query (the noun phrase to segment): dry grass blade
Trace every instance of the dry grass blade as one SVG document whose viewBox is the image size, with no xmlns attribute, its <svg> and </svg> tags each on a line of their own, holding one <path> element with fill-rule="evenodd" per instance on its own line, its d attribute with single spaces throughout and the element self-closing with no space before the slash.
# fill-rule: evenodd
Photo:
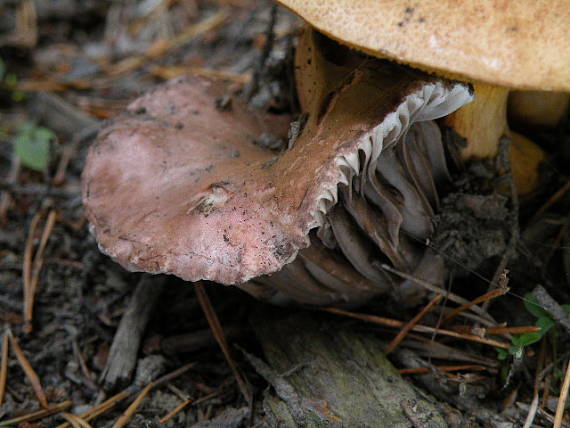
<svg viewBox="0 0 570 428">
<path fill-rule="evenodd" d="M 208 322 L 213 334 L 221 349 L 231 369 L 238 384 L 240 390 L 245 400 L 249 403 L 250 401 L 251 395 L 245 381 L 242 377 L 235 362 L 232 357 L 221 325 L 218 318 L 204 289 L 203 284 L 196 282 L 195 287 L 196 295 Z"/>
<path fill-rule="evenodd" d="M 443 365 L 441 366 L 433 366 L 438 370 L 444 372 L 450 372 L 467 370 L 476 371 L 484 371 L 490 369 L 486 367 L 481 365 Z M 400 369 L 399 373 L 403 375 L 408 374 L 424 374 L 433 372 L 433 369 L 426 367 L 420 367 L 418 368 Z"/>
<path fill-rule="evenodd" d="M 41 270 L 43 265 L 45 249 L 50 236 L 53 230 L 57 216 L 55 211 L 51 210 L 48 215 L 36 253 L 35 253 L 31 267 L 31 272 L 26 273 L 30 275 L 27 287 L 27 292 L 24 304 L 24 318 L 25 324 L 23 329 L 26 333 L 30 333 L 32 331 L 33 309 L 34 301 Z M 26 251 L 28 251 L 28 247 L 26 245 Z"/>
<path fill-rule="evenodd" d="M 556 412 L 553 425 L 553 428 L 559 428 L 562 426 L 565 407 L 570 387 L 570 362 L 569 360 L 567 367 L 564 379 L 562 385 L 560 395 L 558 401 Z"/>
<path fill-rule="evenodd" d="M 473 335 L 459 333 L 452 331 L 421 325 L 417 325 L 412 328 L 412 331 L 431 334 L 435 333 L 464 340 L 472 341 L 504 349 L 509 349 L 510 345 L 506 343 Z M 371 315 L 355 313 L 335 308 L 325 308 L 324 311 L 357 319 L 390 327 L 399 328 L 405 326 L 404 322 L 388 318 Z"/>
<path fill-rule="evenodd" d="M 163 424 L 170 420 L 171 419 L 193 401 L 188 399 L 181 403 L 159 420 L 159 423 Z"/>
<path fill-rule="evenodd" d="M 444 317 L 442 321 L 442 325 L 446 323 L 457 316 L 460 313 L 474 306 L 487 301 L 503 295 L 507 293 L 510 289 L 507 287 L 503 288 L 501 287 L 492 290 L 461 306 L 453 310 Z"/>
<path fill-rule="evenodd" d="M 129 388 L 117 394 L 93 408 L 86 411 L 78 416 L 85 421 L 89 421 L 102 414 L 108 411 L 114 407 L 120 402 L 133 394 L 133 390 Z M 59 425 L 55 428 L 68 428 L 71 424 L 68 422 Z"/>
<path fill-rule="evenodd" d="M 163 384 L 177 377 L 190 369 L 194 366 L 194 363 L 189 363 L 147 385 L 139 394 L 131 404 L 119 418 L 111 428 L 121 428 L 126 425 L 135 413 L 142 402 L 153 388 Z"/>
<path fill-rule="evenodd" d="M 21 424 L 22 423 L 42 418 L 64 410 L 70 407 L 74 403 L 70 400 L 63 402 L 47 408 L 14 418 L 8 420 L 0 421 L 0 427 L 7 427 Z"/>
<path fill-rule="evenodd" d="M 395 350 L 398 345 L 418 322 L 431 310 L 433 306 L 439 302 L 443 296 L 441 295 L 437 295 L 413 318 L 406 324 L 388 345 L 385 351 L 386 354 L 388 354 Z"/>
<path fill-rule="evenodd" d="M 9 330 L 8 335 L 10 339 L 13 351 L 16 357 L 26 376 L 32 385 L 34 391 L 38 401 L 41 406 L 46 409 L 49 407 L 46 396 L 41 385 L 39 378 L 35 372 L 33 368 L 25 356 L 23 351 L 14 337 Z"/>
<path fill-rule="evenodd" d="M 0 407 L 2 406 L 4 398 L 7 378 L 8 366 L 8 352 L 9 348 L 8 335 L 6 332 L 3 336 L 2 343 L 1 357 L 0 366 Z"/>
</svg>

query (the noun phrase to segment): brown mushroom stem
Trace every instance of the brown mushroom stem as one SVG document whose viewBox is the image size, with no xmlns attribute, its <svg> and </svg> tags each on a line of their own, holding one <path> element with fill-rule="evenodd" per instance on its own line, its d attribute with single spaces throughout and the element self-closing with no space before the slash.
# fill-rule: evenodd
<svg viewBox="0 0 570 428">
<path fill-rule="evenodd" d="M 531 91 L 514 91 L 509 94 L 508 107 L 508 115 L 510 123 L 519 125 L 522 127 L 537 127 L 552 128 L 557 126 L 567 112 L 570 101 L 570 94 L 561 92 Z"/>
<path fill-rule="evenodd" d="M 535 189 L 539 180 L 538 167 L 545 157 L 544 153 L 541 148 L 527 138 L 510 130 L 507 123 L 507 102 L 509 94 L 508 88 L 482 83 L 474 83 L 475 100 L 443 119 L 443 123 L 453 129 L 458 135 L 466 140 L 467 145 L 462 150 L 462 158 L 467 159 L 482 159 L 496 156 L 500 138 L 507 135 L 511 140 L 510 153 L 515 183 L 520 194 L 527 194 Z"/>
</svg>

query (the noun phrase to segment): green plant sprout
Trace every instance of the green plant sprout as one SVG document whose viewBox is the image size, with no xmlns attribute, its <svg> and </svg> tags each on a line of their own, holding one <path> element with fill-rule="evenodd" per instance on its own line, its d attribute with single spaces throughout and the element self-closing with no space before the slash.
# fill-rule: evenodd
<svg viewBox="0 0 570 428">
<path fill-rule="evenodd" d="M 524 348 L 539 341 L 545 334 L 555 326 L 555 321 L 551 314 L 539 304 L 535 296 L 529 293 L 524 298 L 524 304 L 527 311 L 537 318 L 535 325 L 541 329 L 540 331 L 512 335 L 511 344 L 510 349 L 497 349 L 499 360 L 504 360 L 510 355 L 511 355 L 518 359 L 522 357 Z M 570 305 L 566 304 L 561 306 L 565 312 L 570 313 Z"/>
</svg>

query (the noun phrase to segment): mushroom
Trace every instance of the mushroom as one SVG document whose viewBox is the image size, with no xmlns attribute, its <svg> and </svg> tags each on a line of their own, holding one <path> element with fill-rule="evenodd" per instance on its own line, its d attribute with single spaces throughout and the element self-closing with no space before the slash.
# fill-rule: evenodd
<svg viewBox="0 0 570 428">
<path fill-rule="evenodd" d="M 278 303 L 294 301 L 309 304 L 357 303 L 396 287 L 411 296 L 417 291 L 386 272 L 381 266 L 385 263 L 435 282 L 444 278 L 442 258 L 426 249 L 424 241 L 433 232 L 431 218 L 438 204 L 437 184 L 448 180 L 445 150 L 439 128 L 433 121 L 451 113 L 472 99 L 470 88 L 464 84 L 445 80 L 392 63 L 363 56 L 337 45 L 330 50 L 326 38 L 308 31 L 302 42 L 313 46 L 311 72 L 320 73 L 318 89 L 304 102 L 309 117 L 300 134 L 284 149 L 274 150 L 258 142 L 285 137 L 288 118 L 252 111 L 235 97 L 227 109 L 217 108 L 215 100 L 227 95 L 228 89 L 223 83 L 196 77 L 180 78 L 162 85 L 135 101 L 101 133 L 90 150 L 83 175 L 83 197 L 87 219 L 102 250 L 129 270 L 173 274 L 190 281 L 209 280 L 224 284 L 236 284 L 256 296 Z"/>
<path fill-rule="evenodd" d="M 372 0 L 328 0 L 316 1 L 294 0 L 279 0 L 279 2 L 303 18 L 318 30 L 341 43 L 371 55 L 411 65 L 429 72 L 470 82 L 475 88 L 475 101 L 444 119 L 444 123 L 468 142 L 462 152 L 464 159 L 493 157 L 497 152 L 499 139 L 505 135 L 512 139 L 511 156 L 513 164 L 513 174 L 520 193 L 527 193 L 534 189 L 538 180 L 537 167 L 545 157 L 541 149 L 528 139 L 509 130 L 506 119 L 507 92 L 512 89 L 570 92 L 570 50 L 567 40 L 570 29 L 570 8 L 565 0 L 528 0 L 499 2 L 492 0 L 459 3 L 446 0 L 413 1 L 409 0 L 380 1 Z"/>
</svg>

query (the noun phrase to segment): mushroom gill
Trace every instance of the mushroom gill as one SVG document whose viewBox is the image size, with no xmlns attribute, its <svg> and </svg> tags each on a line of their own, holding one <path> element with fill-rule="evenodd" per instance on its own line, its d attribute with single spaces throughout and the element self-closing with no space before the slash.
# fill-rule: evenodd
<svg viewBox="0 0 570 428">
<path fill-rule="evenodd" d="M 89 154 L 83 177 L 83 191 L 86 214 L 101 249 L 128 269 L 173 274 L 190 281 L 206 279 L 226 284 L 236 284 L 254 295 L 280 304 L 290 301 L 317 305 L 347 302 L 356 303 L 395 288 L 411 296 L 414 288 L 387 274 L 380 266 L 385 263 L 435 282 L 443 277 L 443 262 L 422 244 L 432 231 L 432 216 L 438 205 L 437 186 L 448 178 L 444 146 L 440 132 L 433 120 L 445 116 L 471 100 L 472 95 L 466 85 L 440 79 L 387 62 L 348 52 L 331 60 L 318 43 L 314 48 L 311 73 L 322 76 L 299 97 L 309 117 L 301 133 L 287 149 L 277 153 L 253 143 L 262 133 L 284 137 L 286 118 L 251 111 L 236 98 L 228 111 L 217 110 L 214 101 L 228 91 L 223 84 L 196 77 L 174 80 L 141 97 L 129 106 L 128 111 L 101 133 Z"/>
</svg>

